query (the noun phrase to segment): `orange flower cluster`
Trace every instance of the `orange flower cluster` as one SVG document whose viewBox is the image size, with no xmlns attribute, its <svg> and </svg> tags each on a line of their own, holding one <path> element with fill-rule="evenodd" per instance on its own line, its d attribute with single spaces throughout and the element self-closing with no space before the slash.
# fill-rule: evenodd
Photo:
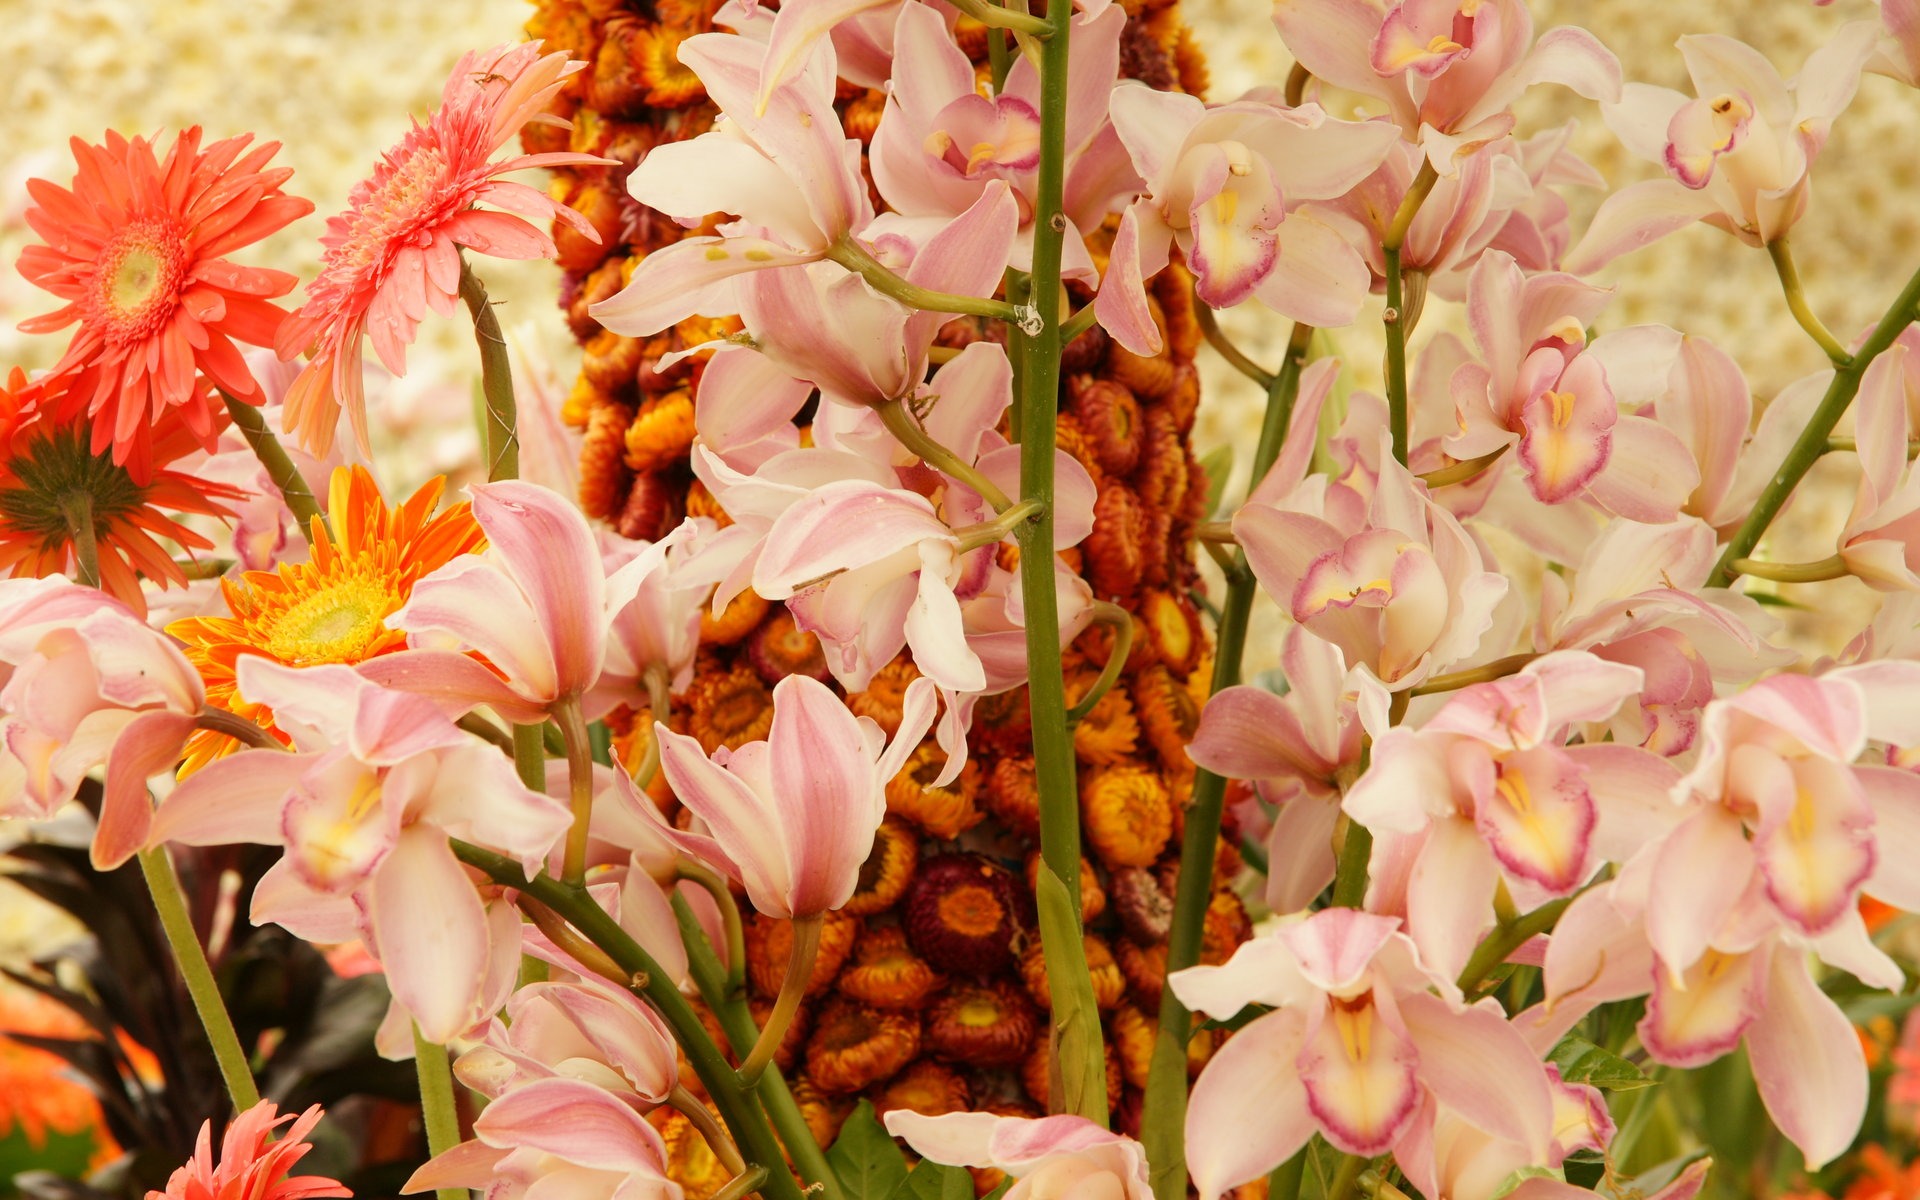
<svg viewBox="0 0 1920 1200">
<path fill-rule="evenodd" d="M 969 767 L 950 785 L 932 787 L 941 757 L 929 744 L 886 789 L 890 813 L 852 903 L 830 925 L 799 1027 L 808 1031 L 788 1074 L 816 1131 L 829 1134 L 861 1095 L 886 1108 L 1038 1113 L 1046 1101 L 1046 980 L 1039 958 L 1028 863 L 1036 849 L 1037 809 L 1024 688 L 979 704 Z M 1095 531 L 1070 557 L 1097 593 L 1132 612 L 1135 635 L 1123 678 L 1075 732 L 1087 863 L 1083 888 L 1098 1001 L 1109 1022 L 1111 1097 L 1123 1129 L 1135 1120 L 1162 982 L 1182 819 L 1194 769 L 1185 754 L 1207 683 L 1207 647 L 1193 600 L 1192 525 L 1202 517 L 1207 484 L 1188 447 L 1199 387 L 1193 357 L 1200 339 L 1187 277 L 1176 268 L 1156 283 L 1154 302 L 1168 349 L 1151 359 L 1130 355 L 1092 328 L 1065 350 L 1059 445 L 1086 466 L 1099 488 Z M 673 50 L 684 38 L 709 29 L 713 0 L 541 0 L 528 33 L 593 64 L 558 99 L 573 128 L 528 126 L 526 149 L 600 154 L 622 165 L 557 171 L 553 197 L 588 217 L 604 240 L 598 246 L 557 226 L 567 317 L 586 354 L 564 413 L 584 433 L 580 501 L 628 537 L 659 538 L 687 513 L 729 519 L 692 476 L 687 456 L 704 355 L 659 368 L 662 356 L 730 333 L 729 324 L 696 317 L 651 338 L 627 338 L 598 327 L 586 310 L 624 285 L 640 257 L 691 233 L 627 197 L 625 175 L 651 147 L 706 131 L 716 111 Z M 790 672 L 825 677 L 817 645 L 783 610 L 748 594 L 705 623 L 693 685 L 673 703 L 672 722 L 710 750 L 767 736 L 772 686 Z M 1122 71 L 1157 87 L 1203 92 L 1206 73 L 1171 0 L 1128 0 Z M 1239 863 L 1223 849 L 1205 938 L 1208 961 L 1222 961 L 1250 930 L 1227 882 Z M 902 656 L 847 703 L 892 733 L 915 668 Z M 749 981 L 763 1003 L 780 982 L 787 939 L 758 917 L 749 923 Z M 1069 692 L 1091 688 L 1114 644 L 1110 632 L 1096 627 L 1067 650 Z M 850 136 L 870 139 L 885 97 L 843 83 L 839 106 Z M 624 762 L 643 759 L 648 721 L 635 721 L 615 739 Z M 989 323 L 955 320 L 941 338 L 950 347 L 996 335 Z M 959 43 L 982 61 L 985 29 L 962 17 Z M 697 1171 L 682 1179 L 692 1200 L 703 1200 L 718 1178 Z"/>
</svg>

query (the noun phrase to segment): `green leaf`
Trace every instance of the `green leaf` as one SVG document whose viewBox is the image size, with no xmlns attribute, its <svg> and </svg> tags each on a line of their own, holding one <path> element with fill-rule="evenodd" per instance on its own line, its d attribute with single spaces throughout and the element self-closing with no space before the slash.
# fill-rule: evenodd
<svg viewBox="0 0 1920 1200">
<path fill-rule="evenodd" d="M 974 1195 L 972 1177 L 965 1169 L 924 1160 L 913 1168 L 893 1191 L 888 1200 L 973 1200 Z"/>
<path fill-rule="evenodd" d="M 826 1156 L 842 1186 L 846 1200 L 888 1200 L 909 1176 L 904 1154 L 876 1118 L 871 1104 L 863 1099 L 843 1125 L 838 1138 Z"/>
<path fill-rule="evenodd" d="M 1205 511 L 1209 514 L 1219 513 L 1224 497 L 1225 489 L 1231 475 L 1233 466 L 1233 451 L 1231 445 L 1222 445 L 1201 457 L 1198 464 L 1207 481 L 1207 493 Z"/>
<path fill-rule="evenodd" d="M 1043 862 L 1038 872 L 1036 891 L 1038 917 L 1048 961 L 1046 965 L 1053 1011 L 1054 1054 L 1050 1063 L 1061 1082 L 1062 1112 L 1088 1117 L 1104 1127 L 1108 1116 L 1105 1066 L 1101 1027 L 1075 904 L 1063 881 Z"/>
<path fill-rule="evenodd" d="M 1578 1036 L 1568 1036 L 1557 1045 L 1547 1059 L 1559 1068 L 1562 1079 L 1571 1083 L 1586 1083 L 1603 1090 L 1623 1091 L 1647 1087 L 1656 1083 L 1628 1060 Z"/>
</svg>

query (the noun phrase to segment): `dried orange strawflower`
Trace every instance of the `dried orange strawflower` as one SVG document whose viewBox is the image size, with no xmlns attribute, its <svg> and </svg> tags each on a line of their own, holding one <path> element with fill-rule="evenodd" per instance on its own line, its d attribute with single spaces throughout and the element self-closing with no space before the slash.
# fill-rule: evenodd
<svg viewBox="0 0 1920 1200">
<path fill-rule="evenodd" d="M 925 1041 L 929 1052 L 959 1063 L 991 1067 L 1017 1065 L 1024 1061 L 1041 1032 L 1041 1017 L 1024 990 L 1006 979 L 983 982 L 960 982 L 938 993 L 924 1014 Z"/>
<path fill-rule="evenodd" d="M 971 758 L 951 783 L 941 786 L 933 782 L 946 766 L 947 754 L 930 739 L 915 749 L 901 769 L 884 787 L 888 812 L 911 821 L 932 836 L 943 839 L 953 839 L 980 822 L 985 815 L 975 802 L 980 788 L 978 763 Z"/>
<path fill-rule="evenodd" d="M 1126 993 L 1126 982 L 1107 943 L 1096 934 L 1086 932 L 1083 936 L 1083 945 L 1091 975 L 1096 1003 L 1101 1010 L 1112 1010 L 1121 1003 Z M 1043 948 L 1037 941 L 1030 944 L 1021 956 L 1019 967 L 1022 978 L 1035 1001 L 1044 1009 L 1050 1010 L 1051 1003 L 1047 969 Z"/>
<path fill-rule="evenodd" d="M 722 747 L 737 748 L 745 743 L 767 739 L 774 714 L 771 692 L 749 664 L 739 663 L 726 672 L 696 670 L 688 695 L 691 711 L 687 730 L 709 755 Z"/>
<path fill-rule="evenodd" d="M 1113 866 L 1147 866 L 1156 861 L 1173 834 L 1173 803 L 1167 786 L 1158 773 L 1137 765 L 1124 764 L 1089 772 L 1080 783 L 1081 811 L 1088 842 L 1101 861 Z"/>
<path fill-rule="evenodd" d="M 874 1008 L 837 996 L 818 1015 L 807 1049 L 806 1076 L 825 1093 L 854 1093 L 895 1074 L 919 1055 L 922 1038 L 920 1017 L 910 1012 Z"/>
<path fill-rule="evenodd" d="M 919 857 L 919 839 L 904 823 L 887 817 L 877 830 L 873 849 L 860 869 L 855 892 L 841 910 L 850 915 L 861 916 L 891 908 L 904 894 L 913 876 Z"/>
<path fill-rule="evenodd" d="M 765 997 L 776 996 L 784 979 L 792 944 L 792 923 L 754 912 L 747 917 L 744 932 L 748 977 L 756 992 Z M 837 974 L 850 955 L 860 932 L 860 920 L 835 910 L 824 914 L 818 949 L 806 990 L 807 996 L 819 996 L 830 990 Z"/>
<path fill-rule="evenodd" d="M 890 1111 L 905 1109 L 928 1116 L 938 1116 L 970 1110 L 972 1103 L 971 1090 L 963 1076 L 952 1068 L 928 1059 L 919 1059 L 885 1084 L 874 1097 L 875 1114 L 883 1118 Z"/>
<path fill-rule="evenodd" d="M 878 1008 L 918 1009 L 944 982 L 944 977 L 913 952 L 902 929 L 896 925 L 868 927 L 859 939 L 852 962 L 843 969 L 837 982 L 837 991 L 861 1003 Z"/>
</svg>

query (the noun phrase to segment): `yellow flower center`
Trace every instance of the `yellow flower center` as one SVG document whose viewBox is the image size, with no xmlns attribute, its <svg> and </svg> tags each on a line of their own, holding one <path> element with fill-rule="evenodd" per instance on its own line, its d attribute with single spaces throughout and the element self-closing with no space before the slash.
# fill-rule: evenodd
<svg viewBox="0 0 1920 1200">
<path fill-rule="evenodd" d="M 184 285 L 185 251 L 178 238 L 158 222 L 149 220 L 130 224 L 102 253 L 99 264 L 93 310 L 109 343 L 118 346 L 150 337 L 174 312 Z"/>
<path fill-rule="evenodd" d="M 267 640 L 268 651 L 280 661 L 288 664 L 351 663 L 366 659 L 370 645 L 387 630 L 383 619 L 395 600 L 386 582 L 360 577 L 347 577 L 305 597 L 284 612 L 273 624 Z"/>
</svg>

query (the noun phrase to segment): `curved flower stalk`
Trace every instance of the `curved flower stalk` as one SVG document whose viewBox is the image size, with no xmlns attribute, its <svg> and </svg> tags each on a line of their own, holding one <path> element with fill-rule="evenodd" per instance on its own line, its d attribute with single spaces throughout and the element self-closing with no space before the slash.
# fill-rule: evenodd
<svg viewBox="0 0 1920 1200">
<path fill-rule="evenodd" d="M 1879 31 L 1871 21 L 1850 23 L 1810 56 L 1790 85 L 1762 55 L 1741 41 L 1718 35 L 1688 35 L 1678 41 L 1698 98 L 1650 85 L 1627 84 L 1617 102 L 1601 106 L 1608 125 L 1631 152 L 1664 167 L 1668 177 L 1630 185 L 1607 197 L 1565 264 L 1567 271 L 1585 275 L 1694 221 L 1705 221 L 1756 247 L 1782 238 L 1807 208 L 1812 163 L 1822 149 L 1834 120 L 1852 100 Z"/>
<path fill-rule="evenodd" d="M 1317 326 L 1335 327 L 1353 321 L 1371 283 L 1364 261 L 1336 225 L 1309 202 L 1333 200 L 1350 190 L 1377 168 L 1396 141 L 1391 126 L 1332 120 L 1316 104 L 1290 109 L 1253 97 L 1210 108 L 1194 97 L 1127 83 L 1115 88 L 1110 102 L 1114 125 L 1147 191 L 1124 211 L 1096 304 L 1101 324 L 1124 346 L 1136 354 L 1155 354 L 1162 343 L 1146 303 L 1145 281 L 1164 268 L 1176 243 L 1194 274 L 1197 297 L 1215 308 L 1232 307 L 1254 296 L 1283 315 Z"/>
<path fill-rule="evenodd" d="M 1236 1049 L 1211 1060 L 1195 1084 L 1186 1129 L 1189 1168 L 1202 1200 L 1217 1200 L 1226 1190 L 1264 1174 L 1296 1153 L 1316 1131 L 1341 1150 L 1367 1158 L 1385 1152 L 1444 1104 L 1489 1134 L 1520 1144 L 1534 1164 L 1545 1162 L 1553 1151 L 1553 1100 L 1546 1070 L 1496 1005 L 1465 1006 L 1452 982 L 1426 966 L 1395 918 L 1331 907 L 1240 947 L 1225 966 L 1193 968 L 1171 976 L 1173 991 L 1187 1007 L 1224 1021 L 1252 1002 L 1274 1007 L 1235 1034 Z"/>
<path fill-rule="evenodd" d="M 147 841 L 208 845 L 242 842 L 284 846 L 286 853 L 255 889 L 252 918 L 281 924 L 297 936 L 324 943 L 362 938 L 385 967 L 396 1005 L 410 1014 L 427 1040 L 444 1043 L 495 1013 L 513 987 L 520 946 L 520 916 L 507 902 L 486 903 L 448 846 L 450 836 L 504 849 L 534 873 L 571 824 L 567 806 L 523 787 L 499 751 L 457 729 L 431 700 L 379 687 L 344 665 L 292 670 L 251 655 L 238 662 L 239 689 L 270 704 L 296 751 L 249 750 L 212 763 L 175 788 L 154 814 Z"/>
<path fill-rule="evenodd" d="M 1137 1141 L 1108 1131 L 1084 1118 L 1064 1114 L 1038 1119 L 971 1112 L 929 1116 L 898 1108 L 885 1116 L 885 1128 L 929 1161 L 970 1168 L 990 1168 L 1004 1173 L 1014 1181 L 1007 1192 L 1008 1200 L 1089 1200 L 1094 1196 L 1113 1200 L 1150 1200 L 1145 1152 Z"/>
<path fill-rule="evenodd" d="M 363 339 L 370 338 L 381 362 L 396 375 L 406 374 L 405 351 L 427 311 L 451 317 L 461 301 L 462 248 L 509 259 L 554 257 L 555 241 L 527 218 L 559 221 L 590 241 L 600 236 L 585 219 L 535 188 L 498 177 L 526 168 L 605 163 L 597 156 L 568 152 L 493 158 L 528 122 L 554 120 L 544 112 L 571 74 L 587 66 L 560 52 L 543 55 L 535 42 L 470 52 L 457 61 L 442 91 L 441 104 L 424 124 L 417 124 L 350 193 L 348 210 L 329 219 L 321 274 L 308 286 L 306 303 L 278 331 L 274 346 L 283 360 L 311 350 L 313 356 L 285 396 L 284 426 L 311 453 L 324 457 L 331 449 L 341 408 L 346 410 L 360 455 L 370 456 L 361 365 Z"/>
<path fill-rule="evenodd" d="M 1511 106 L 1531 85 L 1555 82 L 1590 100 L 1617 101 L 1622 87 L 1619 61 L 1586 30 L 1570 26 L 1555 27 L 1535 39 L 1531 14 L 1521 0 L 1279 0 L 1272 18 L 1287 46 L 1316 79 L 1381 100 L 1406 139 L 1418 144 L 1441 175 L 1453 174 L 1457 161 L 1515 128 Z"/>
</svg>

